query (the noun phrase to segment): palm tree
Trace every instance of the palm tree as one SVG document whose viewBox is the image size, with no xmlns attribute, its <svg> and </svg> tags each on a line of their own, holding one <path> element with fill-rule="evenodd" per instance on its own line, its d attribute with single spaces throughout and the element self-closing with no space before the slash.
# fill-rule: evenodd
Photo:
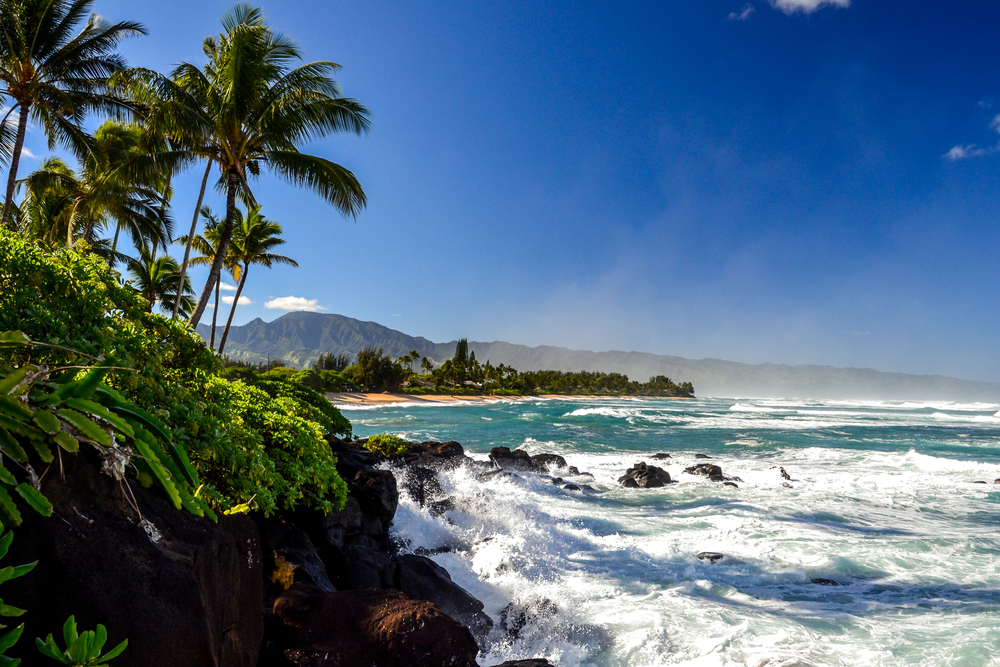
<svg viewBox="0 0 1000 667">
<path fill-rule="evenodd" d="M 182 308 L 189 312 L 195 303 L 188 295 L 194 294 L 189 281 L 181 282 L 177 261 L 168 255 L 163 255 L 154 258 L 148 249 L 141 249 L 139 259 L 127 257 L 128 282 L 150 303 L 146 312 L 152 312 L 153 306 L 158 303 L 162 309 L 173 303 L 178 291 L 182 294 Z M 177 288 L 183 284 L 182 290 Z"/>
<path fill-rule="evenodd" d="M 237 209 L 236 222 L 233 239 L 227 260 L 239 264 L 238 275 L 234 272 L 239 281 L 236 293 L 226 325 L 224 329 L 218 352 L 223 354 L 231 324 L 246 281 L 250 265 L 257 264 L 270 268 L 275 264 L 298 266 L 296 262 L 286 256 L 269 252 L 286 242 L 278 236 L 283 232 L 280 225 L 260 215 L 260 206 L 250 206 L 246 217 Z"/>
<path fill-rule="evenodd" d="M 179 237 L 176 241 L 185 245 L 188 250 L 192 248 L 199 254 L 190 260 L 190 266 L 211 266 L 216 256 L 221 234 L 221 221 L 212 212 L 208 206 L 203 206 L 200 211 L 200 215 L 206 220 L 204 235 L 185 236 Z M 214 350 L 218 312 L 220 307 L 220 281 L 215 284 L 215 302 L 212 319 L 209 347 Z M 239 265 L 233 262 L 231 258 L 227 258 L 225 265 L 226 269 L 234 276 L 234 280 L 238 280 Z M 184 276 L 183 265 L 180 275 Z M 180 303 L 175 299 L 175 307 Z"/>
<path fill-rule="evenodd" d="M 49 158 L 23 181 L 27 188 L 26 201 L 38 200 L 48 193 L 56 193 L 65 204 L 59 213 L 59 217 L 50 219 L 48 224 L 64 229 L 67 248 L 72 248 L 74 235 L 80 230 L 85 240 L 92 242 L 95 228 L 101 228 L 113 221 L 117 224 L 112 250 L 117 251 L 118 232 L 123 226 L 131 236 L 137 248 L 149 244 L 166 248 L 172 229 L 172 222 L 166 212 L 164 196 L 168 196 L 168 188 L 164 187 L 162 197 L 159 191 L 165 179 L 161 177 L 152 183 L 136 182 L 123 176 L 119 166 L 141 151 L 139 128 L 109 121 L 98 129 L 89 152 L 82 161 L 79 173 L 73 173 L 60 158 Z M 45 220 L 37 220 L 37 224 L 45 225 Z"/>
<path fill-rule="evenodd" d="M 250 203 L 256 203 L 247 180 L 268 170 L 294 185 L 311 188 L 344 213 L 354 216 L 367 202 L 360 184 L 349 170 L 329 160 L 300 152 L 298 144 L 336 132 L 366 133 L 370 126 L 367 109 L 355 100 L 344 98 L 340 86 L 331 76 L 340 66 L 326 60 L 289 67 L 302 56 L 292 41 L 269 28 L 260 9 L 241 2 L 223 16 L 223 34 L 206 38 L 203 47 L 209 61 L 202 70 L 186 62 L 177 67 L 169 78 L 148 70 L 134 71 L 114 81 L 148 109 L 145 119 L 151 129 L 171 136 L 181 148 L 150 156 L 153 162 L 181 165 L 203 158 L 219 167 L 219 185 L 226 193 L 226 214 L 217 255 L 191 320 L 192 327 L 198 324 L 221 272 L 233 231 L 237 194 Z"/>
<path fill-rule="evenodd" d="M 0 97 L 13 101 L 10 113 L 18 109 L 18 123 L 10 153 L 10 167 L 0 226 L 7 226 L 10 217 L 20 157 L 29 116 L 45 129 L 50 149 L 59 144 L 81 156 L 85 153 L 90 140 L 81 126 L 87 111 L 110 113 L 128 111 L 132 103 L 109 92 L 106 85 L 109 76 L 125 68 L 125 60 L 115 49 L 125 37 L 146 34 L 141 24 L 127 21 L 111 24 L 92 13 L 77 35 L 72 33 L 89 12 L 93 0 L 0 0 Z"/>
</svg>

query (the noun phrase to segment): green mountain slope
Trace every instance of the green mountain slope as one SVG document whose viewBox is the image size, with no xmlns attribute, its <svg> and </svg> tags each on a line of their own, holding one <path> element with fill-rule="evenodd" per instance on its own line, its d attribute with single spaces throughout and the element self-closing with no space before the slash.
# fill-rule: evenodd
<svg viewBox="0 0 1000 667">
<path fill-rule="evenodd" d="M 862 369 L 824 366 L 763 364 L 753 365 L 714 359 L 693 360 L 672 356 L 620 351 L 590 352 L 550 346 L 531 347 L 496 341 L 491 343 L 469 342 L 479 360 L 506 364 L 523 371 L 542 370 L 621 372 L 634 379 L 645 380 L 654 375 L 665 375 L 676 381 L 691 381 L 699 396 L 731 396 L 909 400 L 1000 401 L 1000 384 L 975 382 L 940 376 L 921 376 Z M 231 330 L 226 353 L 236 359 L 255 361 L 278 358 L 295 367 L 307 367 L 323 352 L 355 354 L 364 347 L 371 345 L 382 346 L 387 353 L 395 357 L 415 350 L 439 363 L 453 355 L 456 342 L 436 343 L 421 337 L 414 337 L 373 322 L 365 322 L 334 314 L 296 312 L 287 314 L 271 322 L 258 319 Z M 201 325 L 197 331 L 207 340 L 209 327 Z"/>
</svg>

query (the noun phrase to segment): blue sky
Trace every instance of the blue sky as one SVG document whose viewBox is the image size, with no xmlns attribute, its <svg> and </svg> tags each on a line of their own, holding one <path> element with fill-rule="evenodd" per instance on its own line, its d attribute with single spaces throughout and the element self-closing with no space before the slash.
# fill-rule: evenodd
<svg viewBox="0 0 1000 667">
<path fill-rule="evenodd" d="M 443 341 L 459 337 L 595 349 L 621 349 L 752 362 L 812 363 L 1000 381 L 1000 359 L 996 356 L 1000 137 L 996 119 L 1000 113 L 1000 4 L 981 2 L 905 2 L 787 0 L 620 3 L 456 0 L 436 3 L 283 2 L 262 5 L 273 26 L 298 40 L 308 60 L 335 60 L 346 93 L 371 107 L 374 127 L 369 137 L 334 137 L 308 147 L 354 170 L 368 193 L 369 206 L 356 220 L 344 219 L 315 195 L 263 178 L 254 188 L 266 214 L 286 228 L 286 251 L 301 267 L 252 270 L 236 323 L 282 315 L 265 303 L 288 295 L 315 302 L 317 307 Z M 200 40 L 217 31 L 228 2 L 133 2 L 98 0 L 94 8 L 109 18 L 141 20 L 151 34 L 124 45 L 130 63 L 166 70 L 180 60 L 202 63 Z M 176 180 L 175 214 L 179 229 L 189 224 L 199 176 L 193 171 Z M 46 152 L 37 131 L 27 141 L 36 156 Z M 212 194 L 208 203 L 221 210 L 222 197 Z"/>
</svg>

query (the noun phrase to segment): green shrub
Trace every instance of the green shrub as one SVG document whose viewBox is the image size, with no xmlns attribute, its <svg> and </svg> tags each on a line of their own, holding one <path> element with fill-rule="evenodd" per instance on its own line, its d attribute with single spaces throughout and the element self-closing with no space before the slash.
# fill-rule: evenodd
<svg viewBox="0 0 1000 667">
<path fill-rule="evenodd" d="M 116 365 L 132 367 L 134 372 L 111 370 L 104 381 L 170 429 L 173 442 L 186 450 L 204 485 L 197 497 L 222 510 L 253 500 L 252 505 L 268 514 L 279 508 L 306 506 L 322 508 L 343 504 L 346 490 L 336 471 L 324 436 L 350 432 L 350 423 L 320 395 L 297 384 L 304 392 L 285 391 L 280 401 L 241 382 L 228 382 L 215 374 L 220 361 L 186 323 L 146 312 L 146 302 L 119 281 L 119 275 L 96 257 L 72 251 L 49 252 L 0 229 L 0 331 L 20 329 L 34 341 L 75 349 L 94 356 L 113 354 Z M 80 353 L 60 348 L 21 348 L 0 348 L 0 367 L 18 367 L 25 363 L 57 365 L 81 361 Z M 278 378 L 294 376 L 299 370 L 280 368 L 261 374 Z M 252 406 L 249 393 L 263 400 L 260 406 Z M 151 475 L 139 480 L 150 484 Z"/>
<path fill-rule="evenodd" d="M 258 374 L 257 378 L 265 380 L 272 380 L 288 382 L 300 371 L 291 368 L 283 367 L 278 367 Z"/>
<path fill-rule="evenodd" d="M 323 387 L 325 391 L 338 392 L 353 390 L 357 392 L 358 388 L 353 381 L 340 372 L 335 370 L 322 370 L 318 372 L 323 381 Z"/>
<path fill-rule="evenodd" d="M 409 454 L 409 443 L 398 436 L 384 433 L 370 436 L 362 445 L 370 451 L 381 454 L 385 456 L 404 455 Z"/>
<path fill-rule="evenodd" d="M 324 387 L 324 382 L 319 372 L 312 370 L 301 370 L 291 377 L 291 381 L 309 388 L 316 391 L 321 391 Z"/>
<path fill-rule="evenodd" d="M 293 383 L 269 381 L 258 381 L 255 385 L 268 393 L 272 398 L 283 397 L 297 399 L 302 405 L 299 416 L 315 421 L 324 427 L 326 436 L 344 435 L 350 436 L 352 432 L 351 424 L 333 404 L 322 395 L 308 387 Z"/>
</svg>

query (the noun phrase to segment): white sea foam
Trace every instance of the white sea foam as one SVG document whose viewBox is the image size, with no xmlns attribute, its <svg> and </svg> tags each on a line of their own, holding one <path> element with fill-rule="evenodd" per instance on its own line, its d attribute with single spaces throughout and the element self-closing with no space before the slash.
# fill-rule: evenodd
<svg viewBox="0 0 1000 667">
<path fill-rule="evenodd" d="M 436 518 L 404 495 L 392 531 L 412 547 L 453 549 L 432 557 L 481 601 L 496 624 L 508 603 L 552 600 L 556 607 L 538 606 L 515 640 L 497 628 L 481 665 L 538 656 L 565 666 L 705 665 L 767 667 L 801 665 L 988 665 L 1000 640 L 1000 539 L 997 535 L 1000 467 L 996 408 L 893 404 L 889 402 L 739 401 L 778 412 L 731 410 L 735 401 L 699 401 L 677 406 L 662 401 L 538 402 L 524 420 L 525 405 L 479 406 L 467 414 L 389 408 L 372 425 L 355 428 L 435 433 L 460 440 L 474 458 L 484 461 L 490 446 L 522 447 L 531 453 L 554 452 L 593 476 L 566 480 L 593 486 L 596 492 L 567 491 L 536 474 L 478 479 L 473 468 L 440 473 L 443 491 L 454 498 L 458 509 Z M 658 451 L 669 451 L 674 458 L 658 461 L 678 483 L 657 489 L 623 489 L 616 482 L 624 469 Z M 683 472 L 703 450 L 728 475 L 739 478 L 737 489 Z M 715 566 L 695 558 L 702 551 L 719 551 L 727 556 Z M 815 578 L 835 580 L 840 586 L 812 584 Z M 463 415 L 461 424 L 446 415 Z"/>
</svg>

